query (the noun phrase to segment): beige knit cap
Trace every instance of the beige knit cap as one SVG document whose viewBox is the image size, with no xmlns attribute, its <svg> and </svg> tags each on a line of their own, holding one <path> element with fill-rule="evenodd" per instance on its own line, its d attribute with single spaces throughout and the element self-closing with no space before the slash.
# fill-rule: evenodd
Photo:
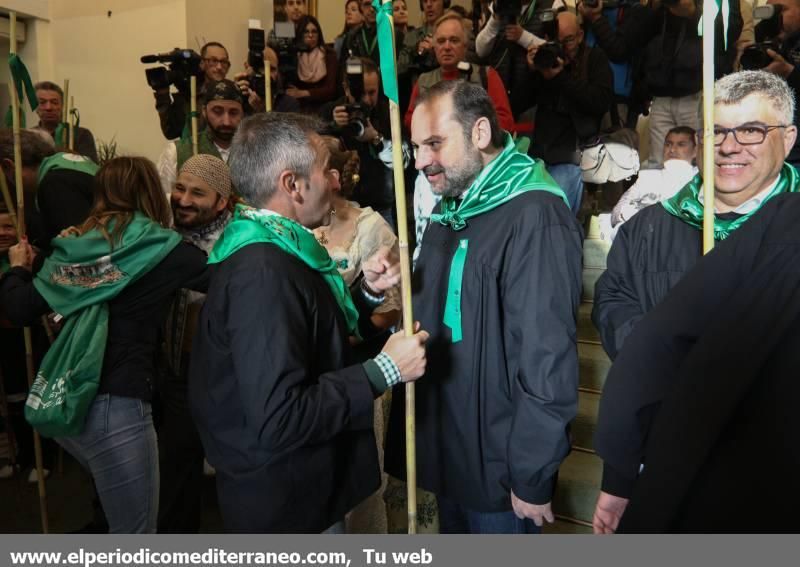
<svg viewBox="0 0 800 567">
<path fill-rule="evenodd" d="M 186 161 L 180 171 L 182 173 L 189 173 L 198 177 L 207 183 L 210 187 L 224 198 L 229 198 L 231 194 L 231 190 L 232 186 L 229 169 L 225 162 L 215 156 L 207 154 L 197 154 Z"/>
</svg>

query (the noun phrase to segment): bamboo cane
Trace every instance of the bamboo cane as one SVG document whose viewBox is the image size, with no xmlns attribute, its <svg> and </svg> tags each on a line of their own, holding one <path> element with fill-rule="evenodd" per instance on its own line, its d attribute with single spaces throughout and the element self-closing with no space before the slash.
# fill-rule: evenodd
<svg viewBox="0 0 800 567">
<path fill-rule="evenodd" d="M 394 182 L 397 216 L 399 249 L 400 253 L 403 329 L 406 336 L 411 336 L 414 332 L 411 287 L 411 268 L 408 241 L 407 212 L 403 160 L 400 112 L 398 104 L 390 100 L 390 116 Z M 405 385 L 406 456 L 406 467 L 408 526 L 408 534 L 417 534 L 416 436 L 415 415 L 415 384 L 411 382 Z M 392 53 L 397 53 L 394 47 L 396 39 L 392 31 Z M 381 0 L 383 6 L 393 0 Z M 393 31 L 393 17 L 389 16 L 392 26 Z"/>
<path fill-rule="evenodd" d="M 2 192 L 2 196 L 8 210 L 8 213 L 11 218 L 12 223 L 17 229 L 19 226 L 17 219 L 16 210 L 13 203 L 5 175 L 0 172 L 0 192 Z"/>
<path fill-rule="evenodd" d="M 68 138 L 63 140 L 63 136 L 67 136 L 66 128 L 68 128 L 69 113 L 68 104 L 69 98 L 70 80 L 65 78 L 62 105 L 62 123 L 65 127 L 65 129 L 62 133 L 62 140 L 55 140 L 55 144 L 61 148 L 66 147 L 68 143 Z"/>
<path fill-rule="evenodd" d="M 74 108 L 74 97 L 70 97 L 70 101 L 68 111 L 68 147 L 70 151 L 74 151 L 75 120 L 72 111 Z"/>
<path fill-rule="evenodd" d="M 198 135 L 197 112 L 197 84 L 195 75 L 190 77 L 190 93 L 191 125 L 192 147 L 193 156 L 198 154 L 198 141 L 197 137 Z"/>
<path fill-rule="evenodd" d="M 12 114 L 12 128 L 14 144 L 14 155 L 15 183 L 17 191 L 17 228 L 19 239 L 25 235 L 25 219 L 24 190 L 22 176 L 22 166 L 20 128 L 20 105 L 17 91 L 13 85 L 8 85 L 11 92 Z M 43 534 L 49 533 L 49 525 L 47 509 L 47 499 L 43 465 L 41 439 L 38 433 L 34 428 L 34 449 L 38 483 L 40 510 Z M 28 385 L 32 387 L 34 379 L 34 370 L 31 333 L 30 327 L 24 327 L 24 336 Z M 11 11 L 10 16 L 10 53 L 16 54 L 16 12 Z"/>
<path fill-rule="evenodd" d="M 266 112 L 271 112 L 272 110 L 271 67 L 271 63 L 267 58 L 264 61 L 265 68 L 264 72 L 265 80 L 265 108 Z"/>
<path fill-rule="evenodd" d="M 708 253 L 714 246 L 714 214 L 715 210 L 714 189 L 715 180 L 714 175 L 714 71 L 714 48 L 715 18 L 710 16 L 716 12 L 716 5 L 714 0 L 704 0 L 702 24 L 703 46 L 703 182 L 704 205 L 703 226 L 703 254 Z"/>
</svg>

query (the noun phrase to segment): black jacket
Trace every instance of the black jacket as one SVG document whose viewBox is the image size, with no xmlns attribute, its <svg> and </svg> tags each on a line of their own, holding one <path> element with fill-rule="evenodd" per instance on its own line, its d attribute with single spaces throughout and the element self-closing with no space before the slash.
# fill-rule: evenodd
<svg viewBox="0 0 800 567">
<path fill-rule="evenodd" d="M 566 163 L 578 164 L 580 160 L 579 151 L 581 144 L 593 139 L 599 133 L 602 117 L 609 109 L 613 100 L 613 75 L 606 56 L 601 49 L 584 46 L 578 54 L 576 62 L 569 65 L 551 80 L 545 80 L 537 70 L 532 73 L 534 83 L 533 90 L 535 97 L 531 97 L 532 104 L 537 104 L 534 130 L 530 152 L 531 156 L 543 159 L 548 165 Z"/>
<path fill-rule="evenodd" d="M 568 423 L 576 416 L 578 375 L 575 320 L 581 285 L 581 230 L 563 200 L 543 191 L 530 191 L 482 215 L 469 219 L 466 228 L 457 232 L 438 223 L 428 225 L 413 280 L 414 314 L 429 333 L 426 374 L 416 383 L 417 469 L 419 486 L 477 512 L 511 511 L 510 490 L 526 502 L 540 504 L 551 501 L 556 471 L 570 450 Z M 463 238 L 469 240 L 460 296 L 463 338 L 454 344 L 451 330 L 443 323 L 451 261 Z M 397 390 L 393 394 L 386 454 L 386 471 L 399 478 L 405 478 L 404 392 Z"/>
<path fill-rule="evenodd" d="M 607 257 L 607 269 L 596 282 L 592 320 L 600 334 L 603 346 L 610 358 L 614 359 L 633 328 L 645 314 L 658 304 L 695 264 L 702 254 L 702 235 L 700 231 L 667 212 L 659 203 L 642 210 L 620 228 Z"/>
<path fill-rule="evenodd" d="M 770 200 L 752 219 L 708 255 L 640 323 L 616 360 L 605 384 L 594 445 L 607 466 L 636 479 L 640 461 L 644 464 L 618 531 L 658 533 L 665 532 L 725 533 L 736 532 L 798 532 L 800 527 L 796 512 L 800 497 L 796 480 L 800 457 L 795 434 L 800 427 L 796 401 L 800 396 L 798 376 L 800 330 L 800 231 L 796 220 L 800 214 L 800 196 L 787 193 Z M 742 505 L 758 511 L 757 522 L 748 522 L 742 515 Z"/>
<path fill-rule="evenodd" d="M 319 533 L 343 518 L 348 511 L 378 488 L 380 482 L 376 443 L 373 431 L 373 392 L 363 365 L 354 362 L 342 313 L 323 278 L 301 261 L 270 244 L 251 244 L 215 266 L 194 341 L 189 377 L 190 405 L 209 461 L 216 469 L 223 518 L 227 531 L 274 533 Z"/>
<path fill-rule="evenodd" d="M 159 336 L 169 304 L 175 292 L 182 287 L 204 292 L 208 283 L 205 253 L 189 244 L 180 243 L 170 254 L 148 273 L 126 288 L 108 304 L 109 308 L 108 336 L 98 392 L 150 401 L 155 378 Z M 0 279 L 0 303 L 9 320 L 19 326 L 29 325 L 42 315 L 51 311 L 49 306 L 33 285 L 31 273 L 21 268 L 13 268 Z"/>
</svg>

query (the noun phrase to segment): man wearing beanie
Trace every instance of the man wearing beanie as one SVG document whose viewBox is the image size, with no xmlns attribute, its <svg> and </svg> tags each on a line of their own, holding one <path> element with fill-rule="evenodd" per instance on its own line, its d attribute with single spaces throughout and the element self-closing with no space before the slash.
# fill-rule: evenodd
<svg viewBox="0 0 800 567">
<path fill-rule="evenodd" d="M 198 134 L 198 154 L 209 154 L 226 162 L 232 138 L 245 113 L 245 100 L 238 86 L 232 81 L 225 79 L 207 85 L 204 92 L 201 111 L 207 127 Z M 176 179 L 176 174 L 193 154 L 191 137 L 168 142 L 158 161 L 158 170 L 165 193 L 170 194 Z"/>
<path fill-rule="evenodd" d="M 196 533 L 200 525 L 204 451 L 187 404 L 187 374 L 193 336 L 205 294 L 181 289 L 172 307 L 165 332 L 165 368 L 158 388 L 162 411 L 158 432 L 160 456 L 160 479 L 161 487 L 158 522 L 158 533 Z M 231 182 L 228 166 L 218 157 L 201 153 L 187 159 L 181 169 L 171 193 L 170 200 L 176 229 L 186 241 L 209 253 L 231 218 Z"/>
</svg>

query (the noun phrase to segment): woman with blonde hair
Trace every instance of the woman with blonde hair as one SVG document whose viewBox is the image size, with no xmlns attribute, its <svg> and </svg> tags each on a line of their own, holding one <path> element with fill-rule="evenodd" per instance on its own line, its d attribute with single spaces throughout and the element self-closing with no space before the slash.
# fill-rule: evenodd
<svg viewBox="0 0 800 567">
<path fill-rule="evenodd" d="M 158 507 L 159 485 L 157 441 L 151 414 L 151 388 L 156 376 L 155 363 L 159 332 L 172 295 L 181 287 L 204 291 L 208 284 L 205 254 L 169 229 L 170 213 L 154 164 L 144 158 L 120 157 L 107 162 L 96 174 L 93 205 L 84 224 L 70 228 L 52 241 L 53 252 L 36 275 L 31 274 L 34 252 L 25 238 L 8 252 L 11 268 L 0 281 L 0 301 L 10 321 L 25 326 L 51 310 L 65 319 L 63 329 L 43 361 L 27 403 L 26 418 L 44 435 L 53 437 L 91 473 L 112 533 L 155 533 Z M 46 413 L 54 390 L 60 390 L 61 413 Z"/>
</svg>

